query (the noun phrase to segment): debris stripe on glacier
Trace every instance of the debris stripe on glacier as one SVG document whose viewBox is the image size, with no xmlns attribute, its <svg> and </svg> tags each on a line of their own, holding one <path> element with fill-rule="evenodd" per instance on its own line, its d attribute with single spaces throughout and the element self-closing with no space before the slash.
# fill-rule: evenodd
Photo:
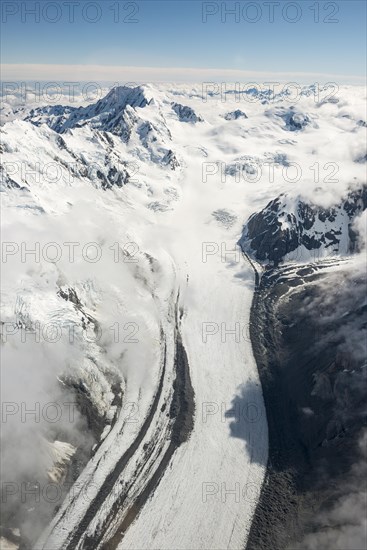
<svg viewBox="0 0 367 550">
<path fill-rule="evenodd" d="M 134 383 L 133 379 L 127 380 L 124 397 L 125 403 L 135 403 L 139 409 L 138 423 L 129 422 L 127 415 L 122 412 L 112 429 L 79 477 L 69 496 L 67 496 L 60 510 L 49 527 L 38 542 L 35 548 L 66 548 L 86 516 L 94 498 L 98 496 L 107 476 L 113 472 L 121 457 L 128 451 L 138 436 L 148 415 L 151 402 L 157 389 L 165 360 L 166 373 L 163 379 L 163 388 L 157 405 L 157 412 L 138 446 L 140 452 L 136 451 L 127 463 L 115 484 L 99 501 L 99 509 L 94 518 L 89 518 L 86 527 L 73 544 L 75 548 L 81 546 L 85 536 L 92 531 L 97 530 L 108 514 L 110 508 L 123 490 L 123 484 L 133 480 L 139 465 L 143 463 L 145 455 L 143 448 L 145 443 L 150 441 L 154 434 L 159 434 L 163 440 L 168 429 L 169 423 L 164 414 L 159 414 L 161 405 L 164 401 L 168 401 L 171 393 L 173 377 L 173 342 L 171 326 L 171 315 L 169 309 L 171 301 L 170 297 L 175 287 L 175 275 L 167 261 L 167 273 L 165 277 L 165 284 L 161 285 L 161 295 L 155 299 L 160 315 L 164 337 L 161 343 L 161 351 L 156 363 L 151 365 L 152 392 L 141 392 L 139 387 Z M 162 266 L 165 262 L 167 258 L 162 258 Z M 129 494 L 129 503 L 133 496 Z"/>
<path fill-rule="evenodd" d="M 104 501 L 100 500 L 100 507 L 81 536 L 77 536 L 68 542 L 71 549 L 82 546 L 82 541 L 86 539 L 93 542 L 96 547 L 110 540 L 114 535 L 117 528 L 122 524 L 128 523 L 128 519 L 132 509 L 138 508 L 136 501 L 141 500 L 140 495 L 149 490 L 149 482 L 155 475 L 160 475 L 161 463 L 169 449 L 173 427 L 173 423 L 168 414 L 174 394 L 173 386 L 177 379 L 175 359 L 176 306 L 176 297 L 179 293 L 173 278 L 173 289 L 169 297 L 165 298 L 162 302 L 168 301 L 161 308 L 162 335 L 164 344 L 162 348 L 162 360 L 164 364 L 155 399 L 156 403 L 154 413 L 144 437 L 124 468 L 110 493 Z M 145 423 L 149 420 L 147 416 Z"/>
<path fill-rule="evenodd" d="M 252 267 L 243 261 L 238 249 L 238 261 L 224 263 L 219 254 L 206 263 L 201 261 L 202 242 L 225 242 L 228 250 L 234 247 L 235 239 L 214 224 L 208 222 L 208 214 L 218 197 L 210 199 L 204 205 L 200 198 L 203 188 L 197 180 L 197 166 L 192 162 L 183 185 L 192 185 L 187 197 L 183 197 L 173 216 L 176 221 L 174 235 L 167 244 L 175 261 L 183 281 L 188 278 L 186 290 L 181 298 L 185 311 L 182 325 L 183 340 L 188 356 L 196 403 L 195 425 L 190 439 L 179 448 L 155 492 L 124 537 L 118 549 L 150 548 L 187 550 L 202 549 L 243 548 L 258 498 L 251 498 L 251 489 L 260 492 L 267 461 L 267 424 L 260 382 L 250 342 L 245 339 L 235 342 L 233 336 L 223 343 L 219 334 L 208 339 L 207 344 L 202 341 L 202 322 L 225 323 L 228 330 L 237 322 L 242 326 L 248 326 L 254 286 Z M 259 420 L 253 423 L 241 417 L 236 428 L 244 438 L 234 438 L 230 431 L 231 418 L 222 419 L 220 412 L 203 421 L 202 411 L 206 403 L 214 403 L 228 411 L 232 406 L 232 401 L 246 383 L 253 383 L 258 390 L 250 395 L 259 412 Z M 203 502 L 206 483 L 213 483 L 220 489 L 216 495 L 208 496 L 207 502 Z M 223 492 L 235 489 L 236 483 L 244 491 L 249 488 L 247 499 Z M 202 236 L 198 243 L 197 235 Z"/>
</svg>

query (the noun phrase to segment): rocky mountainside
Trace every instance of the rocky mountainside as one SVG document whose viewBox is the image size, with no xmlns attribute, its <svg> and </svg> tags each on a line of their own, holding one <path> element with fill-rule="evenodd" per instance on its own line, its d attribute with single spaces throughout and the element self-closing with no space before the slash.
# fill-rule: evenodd
<svg viewBox="0 0 367 550">
<path fill-rule="evenodd" d="M 84 107 L 73 107 L 60 105 L 41 107 L 31 110 L 25 119 L 30 121 L 37 126 L 45 123 L 60 134 L 71 128 L 80 127 L 87 123 L 94 127 L 103 127 L 104 130 L 116 131 L 121 122 L 121 118 L 129 111 L 128 107 L 134 108 L 139 107 L 144 107 L 148 104 L 150 100 L 147 96 L 143 87 L 132 88 L 124 86 L 120 86 L 114 88 L 104 97 L 95 103 Z"/>
<path fill-rule="evenodd" d="M 299 260 L 313 259 L 329 255 L 345 255 L 355 252 L 358 248 L 358 236 L 352 227 L 354 218 L 367 208 L 367 187 L 363 186 L 358 190 L 349 193 L 347 197 L 339 204 L 327 209 L 306 202 L 299 197 L 295 199 L 286 194 L 282 194 L 268 203 L 264 209 L 252 215 L 245 226 L 239 244 L 244 251 L 252 253 L 259 262 L 268 262 L 276 265 L 284 259 Z"/>
<path fill-rule="evenodd" d="M 142 161 L 150 161 L 162 166 L 167 166 L 174 170 L 181 166 L 173 150 L 172 137 L 163 111 L 168 109 L 169 116 L 176 117 L 181 122 L 195 123 L 203 120 L 191 107 L 166 100 L 161 101 L 157 93 L 153 94 L 149 86 L 138 86 L 133 88 L 126 86 L 114 87 L 105 97 L 90 105 L 79 107 L 56 105 L 50 105 L 23 110 L 18 118 L 41 129 L 45 126 L 64 137 L 56 138 L 59 148 L 68 152 L 73 159 L 84 164 L 77 172 L 87 172 L 85 167 L 89 164 L 84 157 L 78 158 L 77 151 L 68 149 L 68 137 L 75 135 L 79 137 L 84 135 L 80 131 L 84 129 L 88 135 L 88 140 L 102 145 L 106 158 L 95 175 L 102 187 L 106 188 L 116 185 L 120 186 L 128 181 L 129 173 L 122 167 L 126 166 L 126 160 L 120 159 L 120 170 L 110 156 L 118 155 L 114 136 L 131 148 L 135 157 Z M 4 176 L 6 185 L 16 185 L 8 173 Z M 53 160 L 59 161 L 56 154 Z M 106 166 L 107 170 L 102 169 Z"/>
<path fill-rule="evenodd" d="M 365 535 L 365 496 L 361 478 L 365 475 L 366 381 L 366 344 L 367 306 L 365 296 L 366 280 L 364 262 L 356 255 L 348 259 L 334 258 L 307 265 L 290 264 L 266 271 L 261 278 L 252 309 L 251 335 L 265 398 L 269 429 L 269 458 L 267 474 L 246 550 L 294 550 L 362 548 Z M 354 546 L 344 544 L 354 536 Z"/>
</svg>

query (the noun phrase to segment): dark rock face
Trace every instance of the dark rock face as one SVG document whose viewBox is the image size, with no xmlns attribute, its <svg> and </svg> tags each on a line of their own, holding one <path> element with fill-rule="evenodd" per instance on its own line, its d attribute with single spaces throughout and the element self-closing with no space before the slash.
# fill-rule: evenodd
<svg viewBox="0 0 367 550">
<path fill-rule="evenodd" d="M 67 152 L 74 161 L 70 166 L 71 176 L 81 176 L 87 178 L 93 183 L 101 186 L 102 190 L 110 189 L 114 186 L 121 187 L 129 181 L 130 175 L 127 169 L 128 164 L 124 161 L 121 161 L 118 156 L 114 153 L 114 143 L 112 137 L 106 132 L 95 131 L 95 135 L 98 140 L 105 145 L 106 153 L 103 165 L 99 167 L 88 164 L 82 155 L 77 155 L 72 149 L 68 147 L 65 141 L 61 135 L 57 135 L 56 142 L 59 148 Z"/>
<path fill-rule="evenodd" d="M 227 113 L 224 116 L 225 120 L 229 121 L 232 120 L 236 120 L 240 118 L 248 119 L 246 118 L 248 118 L 246 114 L 242 111 L 238 109 L 237 110 Z"/>
<path fill-rule="evenodd" d="M 306 127 L 312 123 L 310 116 L 297 110 L 293 106 L 289 107 L 291 108 L 279 107 L 274 110 L 267 111 L 267 116 L 273 117 L 274 116 L 282 118 L 285 124 L 284 130 L 294 132 L 299 131 L 303 131 Z M 312 124 L 315 126 L 315 123 Z"/>
<path fill-rule="evenodd" d="M 55 106 L 32 109 L 24 119 L 36 126 L 46 125 L 58 134 L 57 139 L 58 146 L 61 150 L 66 151 L 77 161 L 76 165 L 83 163 L 83 155 L 77 156 L 66 144 L 68 133 L 72 133 L 74 129 L 85 128 L 92 133 L 93 139 L 98 141 L 106 150 L 106 161 L 104 167 L 100 167 L 95 176 L 96 183 L 104 189 L 109 189 L 114 186 L 120 187 L 128 181 L 129 175 L 125 169 L 119 170 L 116 164 L 127 164 L 119 159 L 121 153 L 115 148 L 114 135 L 126 144 L 133 138 L 137 137 L 139 150 L 138 154 L 145 158 L 148 152 L 151 161 L 162 166 L 168 166 L 173 170 L 179 166 L 178 161 L 174 155 L 170 156 L 166 143 L 172 141 L 172 136 L 163 116 L 154 124 L 140 116 L 138 109 L 154 104 L 154 99 L 148 99 L 145 88 L 139 86 L 132 88 L 125 86 L 120 86 L 111 90 L 106 96 L 95 103 L 84 107 L 69 107 Z M 196 122 L 201 120 L 190 107 L 186 107 L 175 103 L 180 120 L 187 122 Z M 85 168 L 76 166 L 75 170 L 82 173 Z"/>
<path fill-rule="evenodd" d="M 154 124 L 138 114 L 140 109 L 153 104 L 155 99 L 149 99 L 147 90 L 140 86 L 135 87 L 121 86 L 112 89 L 107 95 L 95 103 L 84 107 L 63 106 L 59 105 L 31 109 L 23 119 L 38 127 L 44 124 L 56 132 L 55 141 L 58 149 L 63 152 L 63 158 L 56 155 L 51 159 L 60 164 L 67 181 L 73 181 L 73 177 L 89 179 L 92 184 L 105 190 L 123 186 L 131 180 L 127 162 L 123 159 L 115 136 L 125 144 L 137 138 L 137 155 L 144 159 L 149 155 L 151 162 L 175 171 L 180 165 L 176 156 L 168 145 L 173 138 L 162 114 Z M 83 152 L 74 151 L 68 144 L 68 135 L 81 128 L 86 128 L 87 135 L 91 133 L 91 140 L 99 145 L 105 151 L 104 160 L 98 165 L 94 162 L 88 163 Z M 197 122 L 203 120 L 189 107 L 174 103 L 173 107 L 183 122 Z M 3 187 L 28 190 L 12 179 L 6 172 L 2 171 L 0 178 Z M 70 162 L 64 159 L 66 154 L 70 156 Z M 0 146 L 5 150 L 6 144 Z"/>
<path fill-rule="evenodd" d="M 304 115 L 300 113 L 294 113 L 287 117 L 286 118 L 287 127 L 288 127 L 290 131 L 294 131 L 301 130 L 308 125 L 310 121 L 307 115 Z"/>
<path fill-rule="evenodd" d="M 39 126 L 44 123 L 45 123 L 58 133 L 61 132 L 64 125 L 67 120 L 74 112 L 79 110 L 75 107 L 71 107 L 59 105 L 51 106 L 40 107 L 39 108 L 31 109 L 29 113 L 24 120 L 32 122 L 33 125 Z"/>
<path fill-rule="evenodd" d="M 357 236 L 352 230 L 351 225 L 355 217 L 367 208 L 367 187 L 365 186 L 359 190 L 351 192 L 340 205 L 327 209 L 309 204 L 299 199 L 292 203 L 286 195 L 281 195 L 272 201 L 261 211 L 252 215 L 244 228 L 239 244 L 244 251 L 253 254 L 257 260 L 264 262 L 272 262 L 277 265 L 289 253 L 296 251 L 302 246 L 309 251 L 327 249 L 332 254 L 346 254 L 354 252 L 358 249 Z"/>
<path fill-rule="evenodd" d="M 367 153 L 365 154 L 360 156 L 355 159 L 355 162 L 361 164 L 363 164 L 367 162 Z"/>
<path fill-rule="evenodd" d="M 163 157 L 162 162 L 163 165 L 170 166 L 172 170 L 174 170 L 180 166 L 180 164 L 172 150 L 168 150 L 165 156 Z"/>
<path fill-rule="evenodd" d="M 1 164 L 0 169 L 0 187 L 6 189 L 13 189 L 24 190 L 28 191 L 29 190 L 25 187 L 20 185 L 9 176 L 6 171 L 4 167 Z"/>
<path fill-rule="evenodd" d="M 250 334 L 262 384 L 269 428 L 269 456 L 267 472 L 247 544 L 247 550 L 292 550 L 364 548 L 366 544 L 351 546 L 336 544 L 339 534 L 349 527 L 357 531 L 365 516 L 362 497 L 360 506 L 359 498 L 363 490 L 361 486 L 360 465 L 363 459 L 360 453 L 361 437 L 365 428 L 366 345 L 367 309 L 365 303 L 365 276 L 343 262 L 329 261 L 317 265 L 287 266 L 265 272 L 255 293 L 251 314 Z M 334 266 L 333 278 L 323 269 Z M 353 515 L 349 511 L 347 503 L 353 503 Z"/>
<path fill-rule="evenodd" d="M 178 117 L 181 122 L 186 122 L 193 123 L 202 122 L 203 120 L 200 116 L 199 117 L 191 107 L 182 105 L 177 103 L 173 103 L 172 105 L 172 109 L 174 110 Z"/>
<path fill-rule="evenodd" d="M 149 102 L 145 96 L 143 88 L 139 87 L 133 88 L 122 86 L 113 89 L 103 98 L 97 102 L 88 106 L 79 108 L 67 106 L 49 106 L 32 109 L 29 114 L 25 119 L 38 126 L 45 123 L 56 132 L 62 133 L 69 129 L 80 127 L 88 123 L 93 127 L 112 132 L 116 135 L 123 135 L 128 131 L 130 126 L 135 122 L 133 114 L 136 107 L 145 107 Z"/>
</svg>

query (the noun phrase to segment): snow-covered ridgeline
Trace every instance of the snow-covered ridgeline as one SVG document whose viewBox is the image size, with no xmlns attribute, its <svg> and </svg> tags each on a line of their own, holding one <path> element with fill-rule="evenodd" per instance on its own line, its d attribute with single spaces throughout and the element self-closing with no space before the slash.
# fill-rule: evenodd
<svg viewBox="0 0 367 550">
<path fill-rule="evenodd" d="M 363 237 L 353 225 L 356 220 L 367 209 L 367 185 L 350 193 L 338 204 L 329 208 L 318 207 L 297 197 L 282 195 L 273 200 L 261 211 L 252 215 L 245 226 L 239 243 L 243 250 L 254 254 L 257 260 L 272 263 L 276 265 L 281 261 L 301 261 L 314 260 L 328 256 L 345 256 L 359 250 Z"/>
</svg>

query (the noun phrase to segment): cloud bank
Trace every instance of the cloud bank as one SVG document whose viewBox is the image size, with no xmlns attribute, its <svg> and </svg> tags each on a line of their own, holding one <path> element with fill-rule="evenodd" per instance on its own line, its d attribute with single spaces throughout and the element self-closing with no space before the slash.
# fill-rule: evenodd
<svg viewBox="0 0 367 550">
<path fill-rule="evenodd" d="M 302 83 L 335 81 L 341 84 L 349 84 L 364 85 L 365 77 L 358 75 L 346 75 L 329 73 L 289 72 L 250 71 L 234 69 L 211 68 L 169 67 L 151 67 L 100 65 L 77 65 L 25 64 L 2 64 L 2 80 L 33 80 L 37 79 L 44 80 L 76 80 L 81 81 L 98 80 L 126 82 L 132 81 L 137 82 L 199 82 L 213 80 L 221 82 L 246 81 L 260 81 L 264 82 L 275 81 L 287 82 L 294 81 Z"/>
</svg>

